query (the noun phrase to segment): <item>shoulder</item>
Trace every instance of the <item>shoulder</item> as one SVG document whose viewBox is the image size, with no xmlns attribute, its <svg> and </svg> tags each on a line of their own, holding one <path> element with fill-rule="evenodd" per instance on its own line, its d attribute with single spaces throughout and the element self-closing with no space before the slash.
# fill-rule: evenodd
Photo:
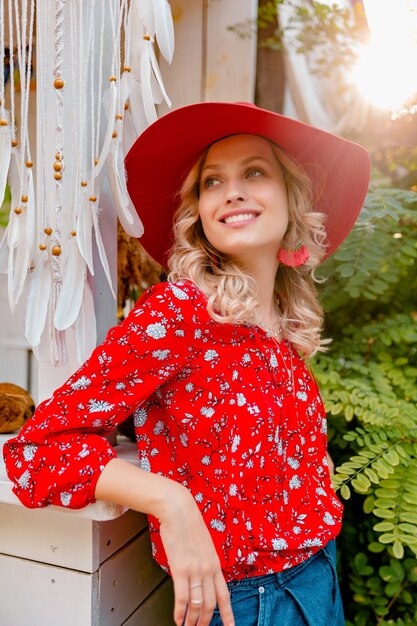
<svg viewBox="0 0 417 626">
<path fill-rule="evenodd" d="M 183 309 L 189 308 L 206 310 L 207 306 L 207 300 L 204 294 L 199 290 L 195 284 L 190 281 L 186 281 L 178 282 L 162 282 L 152 286 L 143 294 L 136 304 L 135 309 L 143 307 L 154 307 L 159 309 L 166 307 L 172 308 L 172 306 L 179 307 Z"/>
<path fill-rule="evenodd" d="M 162 282 L 153 286 L 146 291 L 137 302 L 134 308 L 129 314 L 127 319 L 145 322 L 149 316 L 155 319 L 165 320 L 165 323 L 179 322 L 194 326 L 203 324 L 209 321 L 210 318 L 207 309 L 207 300 L 203 293 L 190 281 L 176 282 Z"/>
</svg>

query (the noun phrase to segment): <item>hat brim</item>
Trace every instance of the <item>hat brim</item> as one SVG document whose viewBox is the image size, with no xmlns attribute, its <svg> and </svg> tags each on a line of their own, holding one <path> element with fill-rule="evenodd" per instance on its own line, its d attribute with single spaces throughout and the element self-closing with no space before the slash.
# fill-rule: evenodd
<svg viewBox="0 0 417 626">
<path fill-rule="evenodd" d="M 239 134 L 254 134 L 272 140 L 302 166 L 312 182 L 314 193 L 313 210 L 325 213 L 327 217 L 326 221 L 327 243 L 326 258 L 336 250 L 351 230 L 360 212 L 367 192 L 370 175 L 370 162 L 368 153 L 362 146 L 301 122 L 246 103 L 207 102 L 186 106 L 164 115 L 144 131 L 132 146 L 125 159 L 128 192 L 144 227 L 144 233 L 140 240 L 145 250 L 164 267 L 172 244 L 172 231 L 173 215 L 178 205 L 178 192 L 191 167 L 208 146 L 224 137 Z"/>
</svg>

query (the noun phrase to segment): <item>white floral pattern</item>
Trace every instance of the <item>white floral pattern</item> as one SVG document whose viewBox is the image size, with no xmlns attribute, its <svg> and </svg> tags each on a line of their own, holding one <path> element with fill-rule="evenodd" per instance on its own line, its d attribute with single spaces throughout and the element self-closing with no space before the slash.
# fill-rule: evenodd
<svg viewBox="0 0 417 626">
<path fill-rule="evenodd" d="M 5 445 L 6 465 L 17 495 L 27 507 L 40 507 L 52 504 L 79 509 L 94 500 L 95 484 L 102 469 L 116 454 L 104 436 L 133 412 L 140 467 L 145 470 L 160 473 L 180 482 L 192 492 L 214 541 L 227 580 L 281 571 L 306 559 L 339 533 L 343 508 L 332 490 L 326 459 L 326 423 L 323 405 L 316 385 L 302 359 L 286 340 L 279 344 L 261 329 L 250 325 L 220 324 L 209 317 L 204 296 L 190 281 L 173 285 L 164 282 L 145 293 L 127 319 L 110 331 L 104 344 L 96 348 L 89 360 L 49 400 L 41 404 L 19 434 Z M 153 553 L 165 571 L 169 570 L 156 519 L 149 518 Z"/>
</svg>

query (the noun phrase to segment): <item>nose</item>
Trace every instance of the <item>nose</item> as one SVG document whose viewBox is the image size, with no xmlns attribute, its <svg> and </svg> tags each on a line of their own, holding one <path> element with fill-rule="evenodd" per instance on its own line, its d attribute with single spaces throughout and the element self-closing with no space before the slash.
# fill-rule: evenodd
<svg viewBox="0 0 417 626">
<path fill-rule="evenodd" d="M 231 204 L 234 202 L 238 202 L 245 201 L 247 195 L 243 185 L 240 181 L 234 180 L 230 180 L 227 185 L 225 197 L 226 204 Z"/>
</svg>

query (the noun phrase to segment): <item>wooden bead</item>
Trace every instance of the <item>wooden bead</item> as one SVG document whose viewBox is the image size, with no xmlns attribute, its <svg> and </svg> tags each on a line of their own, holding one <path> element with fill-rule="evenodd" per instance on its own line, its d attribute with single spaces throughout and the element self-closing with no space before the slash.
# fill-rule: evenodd
<svg viewBox="0 0 417 626">
<path fill-rule="evenodd" d="M 145 34 L 143 37 L 144 40 L 149 41 L 151 40 L 151 36 L 149 34 Z"/>
<path fill-rule="evenodd" d="M 22 203 L 27 203 L 28 201 L 28 196 L 26 195 L 22 195 L 21 200 Z"/>
<path fill-rule="evenodd" d="M 33 164 L 33 162 L 31 161 L 26 161 L 25 165 L 27 166 L 25 167 L 32 168 Z"/>
<path fill-rule="evenodd" d="M 60 245 L 53 245 L 51 251 L 53 256 L 60 256 L 62 250 Z"/>
<path fill-rule="evenodd" d="M 118 136 L 116 131 L 113 131 L 112 136 L 112 138 L 117 138 L 117 136 Z"/>
<path fill-rule="evenodd" d="M 95 202 L 97 198 L 95 197 L 97 196 L 93 196 L 93 195 L 89 197 L 89 201 L 91 202 Z"/>
<path fill-rule="evenodd" d="M 44 233 L 49 236 L 50 235 L 51 235 L 53 231 L 52 228 L 48 227 L 47 226 L 44 230 Z"/>
<path fill-rule="evenodd" d="M 81 183 L 80 183 L 82 187 L 86 187 L 88 183 L 86 182 L 88 181 L 82 180 Z"/>
<path fill-rule="evenodd" d="M 17 140 L 12 140 L 11 142 L 11 146 L 14 147 L 16 147 L 18 144 Z"/>
<path fill-rule="evenodd" d="M 109 78 L 110 83 L 111 82 L 115 82 L 117 81 L 117 77 L 113 75 L 112 74 Z"/>
<path fill-rule="evenodd" d="M 8 121 L 5 119 L 0 119 L 0 126 L 6 126 L 8 125 Z"/>
<path fill-rule="evenodd" d="M 76 230 L 72 230 L 71 232 L 71 236 L 75 237 L 77 233 L 76 234 Z"/>
<path fill-rule="evenodd" d="M 44 244 L 39 244 L 38 248 L 42 251 L 46 250 L 46 245 Z"/>
<path fill-rule="evenodd" d="M 62 174 L 59 172 L 55 172 L 54 175 L 55 180 L 57 180 L 57 181 L 62 179 Z"/>
<path fill-rule="evenodd" d="M 98 159 L 94 159 L 94 165 L 97 165 L 99 161 Z"/>
<path fill-rule="evenodd" d="M 122 70 L 122 71 L 131 72 L 131 67 L 129 66 L 124 66 Z"/>
<path fill-rule="evenodd" d="M 125 110 L 128 110 L 129 108 L 129 103 L 127 102 L 125 102 L 124 107 Z"/>
<path fill-rule="evenodd" d="M 59 90 L 63 88 L 65 84 L 65 83 L 62 77 L 57 77 L 54 81 L 54 85 L 55 89 Z"/>
<path fill-rule="evenodd" d="M 18 207 L 14 208 L 14 213 L 18 215 L 20 215 L 22 213 L 23 209 L 21 207 Z"/>
<path fill-rule="evenodd" d="M 58 152 L 56 153 L 55 154 L 55 159 L 58 161 L 60 161 L 62 157 L 62 155 Z"/>
<path fill-rule="evenodd" d="M 121 120 L 123 119 L 123 115 L 119 113 L 118 114 L 117 113 L 115 117 L 116 119 L 117 120 Z"/>
<path fill-rule="evenodd" d="M 54 170 L 57 172 L 61 171 L 63 166 L 61 161 L 55 161 L 54 166 Z"/>
</svg>

